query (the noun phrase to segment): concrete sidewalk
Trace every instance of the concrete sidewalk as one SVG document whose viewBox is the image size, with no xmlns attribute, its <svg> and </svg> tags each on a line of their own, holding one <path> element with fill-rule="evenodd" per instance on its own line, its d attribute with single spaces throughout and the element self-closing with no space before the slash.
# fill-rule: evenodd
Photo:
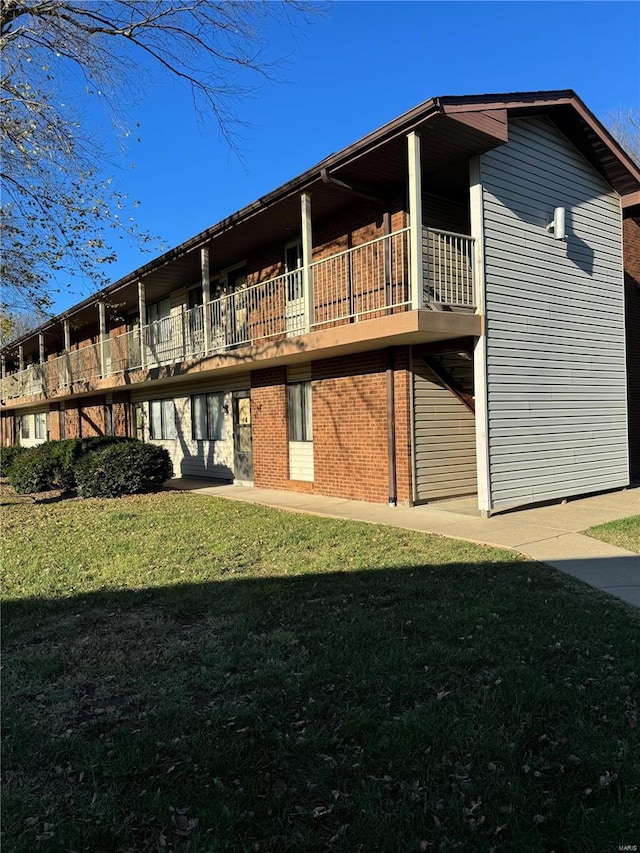
<svg viewBox="0 0 640 853">
<path fill-rule="evenodd" d="M 165 485 L 169 488 L 257 504 L 284 510 L 386 525 L 419 532 L 432 533 L 482 544 L 509 548 L 529 558 L 552 566 L 640 608 L 640 555 L 599 541 L 579 533 L 593 526 L 640 513 L 640 487 L 571 500 L 564 504 L 555 504 L 503 513 L 486 519 L 479 516 L 474 498 L 447 501 L 427 506 L 391 508 L 385 505 L 335 498 L 235 485 L 216 484 L 211 481 L 176 478 Z"/>
</svg>

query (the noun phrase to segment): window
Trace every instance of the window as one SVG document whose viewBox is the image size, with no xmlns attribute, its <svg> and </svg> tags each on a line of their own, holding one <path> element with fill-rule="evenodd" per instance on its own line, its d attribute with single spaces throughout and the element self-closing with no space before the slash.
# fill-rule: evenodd
<svg viewBox="0 0 640 853">
<path fill-rule="evenodd" d="M 149 402 L 150 420 L 150 439 L 175 439 L 177 436 L 175 417 L 175 405 L 173 399 L 165 399 L 163 400 L 153 400 Z"/>
<path fill-rule="evenodd" d="M 221 440 L 225 439 L 224 424 L 224 418 L 225 414 L 223 393 L 212 393 L 208 394 L 195 395 L 191 397 L 192 415 L 192 437 L 196 440 Z"/>
<path fill-rule="evenodd" d="M 34 419 L 35 423 L 35 438 L 41 440 L 46 440 L 47 436 L 47 413 L 45 412 L 35 413 Z"/>
<path fill-rule="evenodd" d="M 110 436 L 114 436 L 113 421 L 113 406 L 110 402 L 105 405 L 105 435 Z"/>
<path fill-rule="evenodd" d="M 289 430 L 289 441 L 313 441 L 312 430 L 311 381 L 293 383 L 288 386 Z"/>
<path fill-rule="evenodd" d="M 30 422 L 31 418 L 27 415 L 23 415 L 20 419 L 20 434 L 22 439 L 30 439 Z"/>
<path fill-rule="evenodd" d="M 147 306 L 146 311 L 149 328 L 149 342 L 151 345 L 164 343 L 171 341 L 171 320 L 170 316 L 171 312 L 170 299 L 165 299 Z"/>
</svg>

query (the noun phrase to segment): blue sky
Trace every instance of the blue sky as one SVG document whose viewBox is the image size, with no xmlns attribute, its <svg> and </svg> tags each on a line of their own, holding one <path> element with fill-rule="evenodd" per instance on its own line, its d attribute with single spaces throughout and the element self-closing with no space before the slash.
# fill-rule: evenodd
<svg viewBox="0 0 640 853">
<path fill-rule="evenodd" d="M 640 4 L 631 2 L 338 2 L 328 5 L 324 13 L 299 32 L 273 25 L 269 30 L 269 57 L 287 57 L 276 82 L 263 86 L 258 97 L 237 102 L 238 116 L 249 125 L 242 128 L 242 161 L 231 151 L 212 123 L 201 128 L 194 117 L 189 92 L 167 78 L 149 81 L 130 115 L 140 123 L 140 143 L 133 143 L 121 160 L 122 168 L 110 168 L 117 186 L 141 203 L 134 215 L 141 228 L 161 237 L 167 249 L 203 230 L 369 132 L 430 97 L 440 95 L 573 88 L 600 119 L 618 108 L 636 106 L 640 100 Z M 114 281 L 154 257 L 119 241 L 119 261 L 108 270 Z M 62 310 L 89 294 L 79 289 L 58 299 L 55 310 Z"/>
</svg>

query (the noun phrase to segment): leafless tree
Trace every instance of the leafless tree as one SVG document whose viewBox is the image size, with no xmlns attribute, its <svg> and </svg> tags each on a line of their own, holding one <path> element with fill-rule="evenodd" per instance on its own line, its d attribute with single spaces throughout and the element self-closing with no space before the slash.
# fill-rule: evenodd
<svg viewBox="0 0 640 853">
<path fill-rule="evenodd" d="M 606 118 L 604 123 L 612 134 L 637 164 L 640 166 L 640 107 L 633 107 L 626 109 L 619 109 L 613 112 Z"/>
<path fill-rule="evenodd" d="M 52 295 L 68 277 L 83 273 L 94 288 L 108 283 L 100 265 L 114 260 L 114 236 L 135 239 L 143 248 L 151 238 L 137 228 L 131 213 L 136 204 L 116 190 L 105 166 L 105 157 L 96 141 L 95 127 L 87 126 L 77 97 L 71 105 L 67 96 L 70 91 L 101 104 L 127 144 L 127 107 L 134 103 L 145 75 L 166 75 L 183 82 L 191 94 L 196 113 L 203 122 L 213 121 L 230 145 L 236 144 L 239 99 L 274 76 L 266 32 L 271 25 L 290 26 L 293 34 L 321 7 L 293 0 L 283 2 L 215 0 L 0 0 L 1 110 L 2 253 L 0 265 L 3 287 L 0 311 L 13 312 L 32 305 L 44 310 L 52 304 Z"/>
</svg>

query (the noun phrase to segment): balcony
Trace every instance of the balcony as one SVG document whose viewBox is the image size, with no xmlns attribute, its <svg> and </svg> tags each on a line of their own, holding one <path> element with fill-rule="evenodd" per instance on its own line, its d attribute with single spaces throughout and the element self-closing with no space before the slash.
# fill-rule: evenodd
<svg viewBox="0 0 640 853">
<path fill-rule="evenodd" d="M 247 346 L 404 312 L 414 309 L 411 297 L 408 229 L 403 229 L 367 243 L 313 262 L 308 270 L 312 299 L 306 299 L 304 269 L 298 269 L 220 297 L 204 305 L 177 313 L 115 337 L 106 337 L 100 342 L 72 351 L 41 364 L 33 364 L 2 379 L 2 400 L 38 395 L 47 396 L 77 392 L 78 385 L 133 371 L 146 370 L 226 353 Z M 424 304 L 435 309 L 471 309 L 475 308 L 473 249 L 473 237 L 424 227 L 422 264 Z"/>
</svg>

